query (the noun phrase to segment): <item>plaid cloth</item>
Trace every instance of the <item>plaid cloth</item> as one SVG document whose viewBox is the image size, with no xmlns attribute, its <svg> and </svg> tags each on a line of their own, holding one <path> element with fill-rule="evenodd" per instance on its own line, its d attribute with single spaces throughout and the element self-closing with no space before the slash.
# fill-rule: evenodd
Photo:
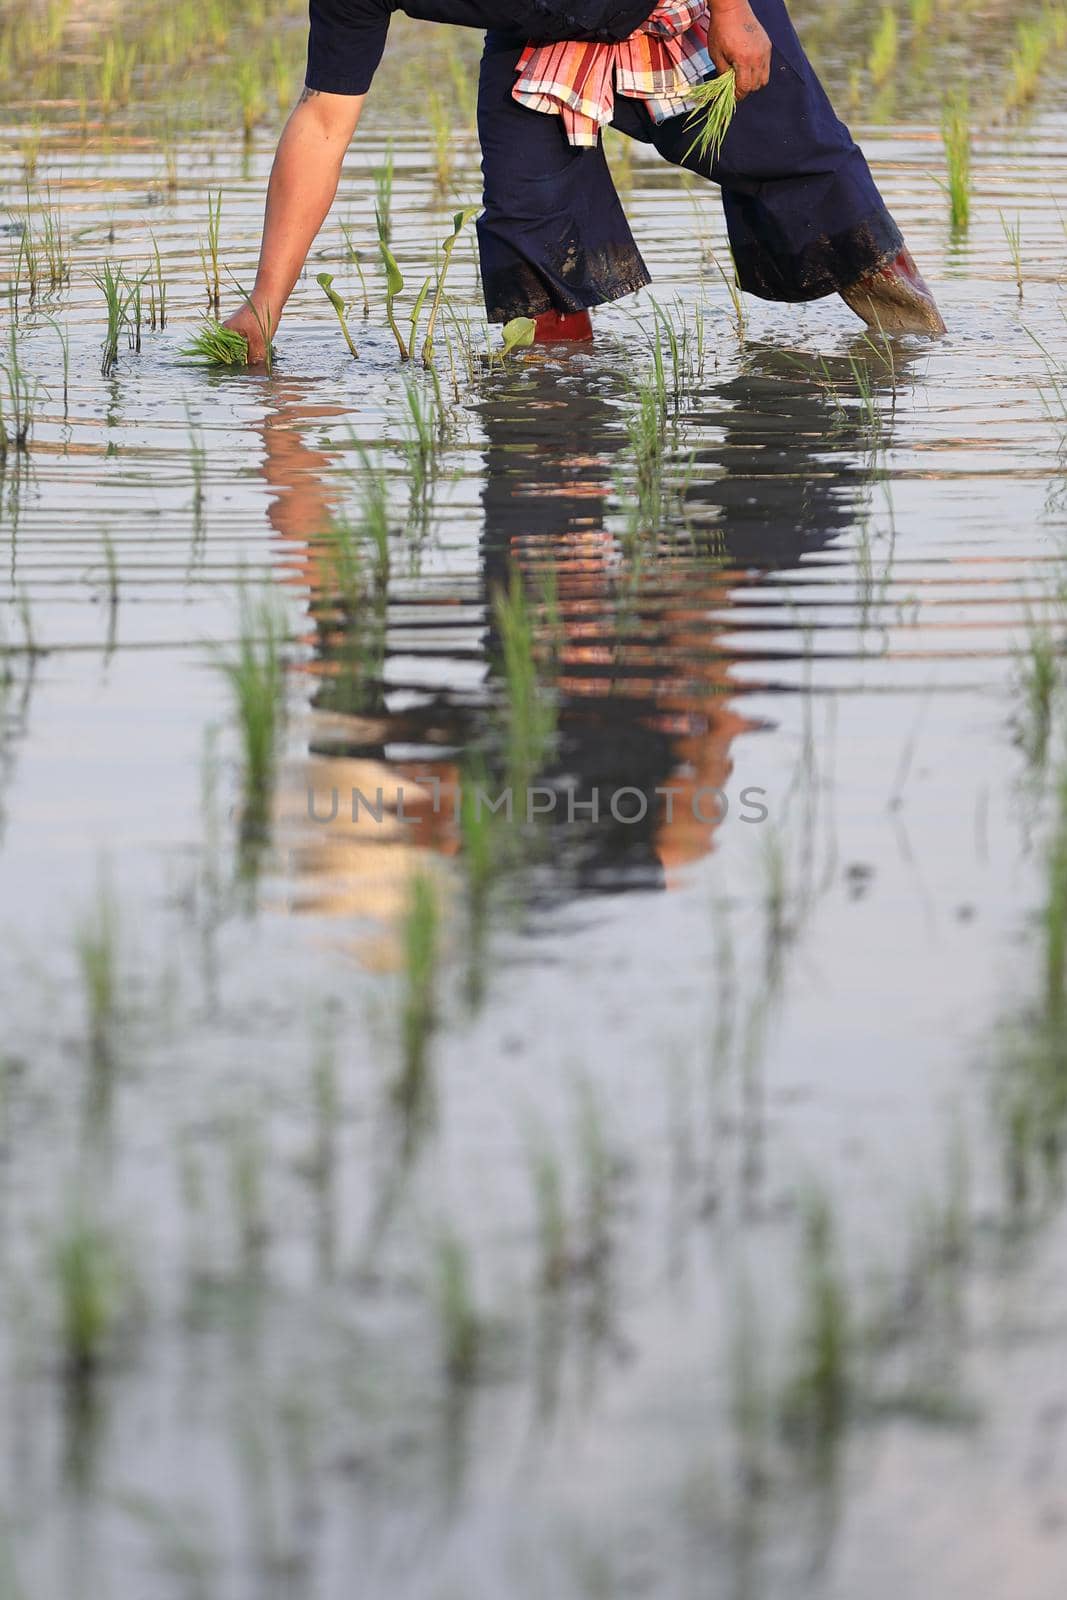
<svg viewBox="0 0 1067 1600">
<path fill-rule="evenodd" d="M 639 29 L 619 44 L 568 42 L 526 46 L 517 64 L 518 78 L 512 89 L 513 98 L 531 109 L 561 116 L 570 144 L 580 146 L 596 146 L 601 126 L 612 121 L 615 93 L 644 100 L 653 119 L 657 124 L 692 108 L 693 103 L 687 96 L 687 88 L 714 75 L 716 69 L 707 49 L 707 0 L 663 0 Z"/>
</svg>

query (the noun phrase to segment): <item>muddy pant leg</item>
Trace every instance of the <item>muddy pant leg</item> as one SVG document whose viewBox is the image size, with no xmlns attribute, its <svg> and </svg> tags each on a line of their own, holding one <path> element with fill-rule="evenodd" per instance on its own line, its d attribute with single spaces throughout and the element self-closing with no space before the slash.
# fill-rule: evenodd
<svg viewBox="0 0 1067 1600">
<path fill-rule="evenodd" d="M 601 147 L 577 148 L 568 144 L 561 119 L 521 106 L 512 97 L 515 69 L 524 41 L 514 34 L 489 33 L 482 61 L 479 86 L 478 120 L 484 180 L 484 211 L 477 224 L 484 293 L 489 321 L 504 322 L 521 315 L 535 316 L 546 311 L 575 312 L 624 296 L 651 281 L 622 210 Z"/>
<path fill-rule="evenodd" d="M 728 232 L 741 286 L 757 296 L 778 301 L 806 301 L 843 289 L 899 252 L 904 241 L 884 204 L 861 151 L 835 113 L 798 40 L 782 0 L 751 0 L 755 13 L 773 41 L 772 63 L 769 84 L 740 103 L 716 162 L 690 153 L 695 130 L 684 115 L 655 126 L 641 104 L 619 100 L 614 124 L 629 134 L 653 142 L 664 158 L 713 178 L 721 185 Z"/>
</svg>

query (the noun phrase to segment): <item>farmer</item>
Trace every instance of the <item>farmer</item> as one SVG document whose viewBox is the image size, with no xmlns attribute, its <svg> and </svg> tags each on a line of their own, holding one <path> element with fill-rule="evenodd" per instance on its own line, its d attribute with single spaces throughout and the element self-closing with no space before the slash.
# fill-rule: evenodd
<svg viewBox="0 0 1067 1600">
<path fill-rule="evenodd" d="M 887 332 L 944 333 L 941 316 L 872 180 L 865 158 L 835 114 L 802 49 L 782 0 L 661 0 L 654 10 L 650 0 L 311 0 L 307 83 L 280 139 L 268 188 L 262 249 L 252 295 L 227 323 L 247 337 L 251 362 L 264 358 L 263 326 L 275 328 L 336 193 L 342 163 L 383 51 L 391 12 L 487 30 L 480 75 L 478 121 L 483 158 L 484 210 L 478 222 L 483 287 L 490 322 L 531 316 L 538 341 L 589 339 L 589 308 L 633 292 L 651 281 L 615 193 L 599 135 L 604 122 L 656 148 L 667 160 L 719 182 L 740 287 L 762 298 L 796 303 L 838 293 L 864 321 Z M 732 67 L 739 104 L 719 151 L 693 148 L 698 128 L 686 90 Z"/>
</svg>

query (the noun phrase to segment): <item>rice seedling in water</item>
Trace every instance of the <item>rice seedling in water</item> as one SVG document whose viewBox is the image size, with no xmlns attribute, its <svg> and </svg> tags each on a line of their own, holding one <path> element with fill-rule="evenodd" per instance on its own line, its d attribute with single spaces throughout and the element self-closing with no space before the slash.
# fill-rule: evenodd
<svg viewBox="0 0 1067 1600">
<path fill-rule="evenodd" d="M 12 452 L 27 452 L 35 416 L 36 401 L 39 385 L 24 372 L 20 361 L 16 324 L 13 317 L 9 327 L 9 349 L 7 361 L 0 366 L 0 463 Z"/>
<path fill-rule="evenodd" d="M 881 11 L 872 39 L 868 57 L 868 69 L 873 86 L 878 87 L 887 81 L 896 64 L 899 44 L 896 12 L 892 6 L 886 4 Z"/>
<path fill-rule="evenodd" d="M 1024 104 L 1034 96 L 1051 42 L 1049 32 L 1042 20 L 1022 19 L 1017 22 L 1014 47 L 1009 60 L 1010 84 L 1006 97 L 1007 108 L 1012 109 Z"/>
<path fill-rule="evenodd" d="M 456 212 L 453 217 L 453 230 L 442 246 L 442 259 L 435 286 L 434 295 L 430 310 L 426 334 L 422 350 L 422 360 L 425 367 L 432 366 L 433 339 L 443 297 L 446 276 L 453 251 L 463 229 L 469 220 L 479 212 L 481 206 L 471 206 Z"/>
<path fill-rule="evenodd" d="M 934 7 L 934 0 L 909 0 L 909 10 L 913 29 L 916 36 L 922 35 L 929 25 L 933 15 Z"/>
<path fill-rule="evenodd" d="M 390 244 L 392 234 L 391 213 L 393 191 L 394 169 L 392 144 L 391 139 L 387 145 L 386 156 L 383 165 L 374 171 L 374 177 L 376 197 L 375 212 L 379 238 L 384 245 Z"/>
<path fill-rule="evenodd" d="M 953 231 L 962 233 L 968 228 L 970 216 L 971 159 L 971 138 L 969 100 L 966 87 L 955 91 L 944 99 L 942 115 L 942 133 L 948 172 L 948 189 L 950 204 L 950 220 Z"/>
<path fill-rule="evenodd" d="M 1021 248 L 1021 219 L 1017 217 L 1014 224 L 1009 224 L 1003 213 L 999 213 L 1002 228 L 1012 262 L 1019 300 L 1021 301 L 1024 293 Z"/>
<path fill-rule="evenodd" d="M 1019 672 L 1019 686 L 1022 703 L 1016 722 L 1016 739 L 1032 769 L 1045 766 L 1052 726 L 1053 702 L 1059 679 L 1059 659 L 1051 632 L 1043 623 L 1031 620 Z"/>
<path fill-rule="evenodd" d="M 204 322 L 179 353 L 193 364 L 221 367 L 246 367 L 248 363 L 248 342 L 243 335 L 211 319 Z"/>
<path fill-rule="evenodd" d="M 233 74 L 233 80 L 241 109 L 244 142 L 251 143 L 256 125 L 263 116 L 265 108 L 259 64 L 252 56 L 246 56 L 238 62 Z"/>
<path fill-rule="evenodd" d="M 127 1281 L 114 1239 L 100 1224 L 78 1213 L 71 1216 L 53 1246 L 52 1264 L 59 1305 L 61 1347 L 67 1380 L 79 1385 L 89 1382 L 100 1368 L 125 1306 Z"/>
<path fill-rule="evenodd" d="M 633 484 L 636 501 L 636 522 L 645 531 L 657 532 L 663 520 L 664 482 L 666 451 L 664 396 L 661 386 L 654 377 L 642 380 L 637 390 L 637 403 L 627 416 L 626 427 L 634 469 Z"/>
<path fill-rule="evenodd" d="M 93 279 L 105 297 L 107 324 L 101 367 L 101 372 L 105 377 L 111 374 L 118 362 L 118 350 L 121 333 L 128 322 L 131 305 L 144 280 L 144 274 L 134 282 L 127 278 L 123 267 L 116 269 L 110 261 L 105 261 L 100 271 L 93 275 Z"/>
<path fill-rule="evenodd" d="M 318 274 L 316 280 L 332 306 L 336 315 L 345 341 L 354 359 L 358 359 L 358 352 L 347 326 L 345 302 L 333 287 L 333 276 L 325 271 Z"/>
<path fill-rule="evenodd" d="M 45 314 L 44 320 L 52 326 L 60 342 L 62 363 L 64 420 L 69 415 L 69 385 L 70 363 L 69 338 L 66 329 L 60 325 L 54 317 Z"/>
<path fill-rule="evenodd" d="M 350 226 L 342 222 L 340 228 L 345 242 L 347 257 L 355 267 L 359 281 L 363 298 L 362 313 L 365 318 L 369 316 L 370 310 L 369 294 L 365 275 L 363 270 L 361 254 L 352 241 Z"/>
<path fill-rule="evenodd" d="M 713 161 L 717 160 L 734 115 L 737 103 L 735 74 L 733 69 L 728 69 L 688 89 L 687 96 L 694 104 L 687 121 L 686 127 L 700 120 L 699 130 L 683 159 L 688 160 L 695 151 L 701 161 L 710 153 Z"/>
<path fill-rule="evenodd" d="M 116 35 L 106 40 L 97 75 L 97 96 L 102 112 L 106 118 L 116 106 L 128 103 L 131 93 L 133 72 L 137 58 L 137 46 Z"/>
<path fill-rule="evenodd" d="M 209 306 L 218 314 L 221 300 L 220 266 L 219 253 L 222 192 L 219 188 L 213 204 L 210 192 L 208 198 L 207 241 L 200 246 L 200 256 Z"/>
<path fill-rule="evenodd" d="M 285 712 L 285 680 L 282 650 L 284 635 L 283 619 L 273 593 L 268 591 L 253 601 L 241 594 L 240 635 L 236 656 L 222 662 L 222 669 L 230 688 L 241 740 L 244 805 L 242 837 L 255 843 L 266 835 L 275 778 L 277 749 Z"/>
<path fill-rule="evenodd" d="M 426 112 L 430 130 L 433 159 L 434 180 L 437 188 L 444 193 L 451 186 L 454 173 L 452 140 L 453 136 L 453 123 L 451 109 L 440 94 L 432 88 L 426 98 Z"/>
<path fill-rule="evenodd" d="M 392 1089 L 393 1102 L 404 1120 L 405 1143 L 411 1146 L 431 1115 L 434 1098 L 429 1046 L 437 1023 L 437 988 L 439 960 L 440 917 L 436 885 L 428 875 L 420 871 L 412 878 L 402 931 L 404 968 L 401 1008 L 401 1067 Z"/>
<path fill-rule="evenodd" d="M 454 1232 L 448 1231 L 439 1238 L 436 1252 L 437 1304 L 441 1333 L 444 1369 L 450 1381 L 458 1386 L 470 1383 L 477 1375 L 482 1341 L 482 1329 L 473 1294 L 469 1252 Z"/>
<path fill-rule="evenodd" d="M 154 329 L 157 325 L 161 331 L 166 328 L 167 312 L 167 289 L 158 242 L 153 233 L 152 238 L 154 262 L 153 299 L 152 325 Z"/>
</svg>

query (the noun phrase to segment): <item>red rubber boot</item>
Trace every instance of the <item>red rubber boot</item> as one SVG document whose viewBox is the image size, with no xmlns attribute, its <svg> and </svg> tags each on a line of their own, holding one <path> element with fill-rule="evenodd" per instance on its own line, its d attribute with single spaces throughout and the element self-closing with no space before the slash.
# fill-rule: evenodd
<svg viewBox="0 0 1067 1600">
<path fill-rule="evenodd" d="M 587 342 L 592 340 L 593 334 L 589 313 L 584 310 L 571 313 L 561 313 L 551 310 L 536 316 L 534 342 L 538 344 L 548 343 Z"/>
</svg>

